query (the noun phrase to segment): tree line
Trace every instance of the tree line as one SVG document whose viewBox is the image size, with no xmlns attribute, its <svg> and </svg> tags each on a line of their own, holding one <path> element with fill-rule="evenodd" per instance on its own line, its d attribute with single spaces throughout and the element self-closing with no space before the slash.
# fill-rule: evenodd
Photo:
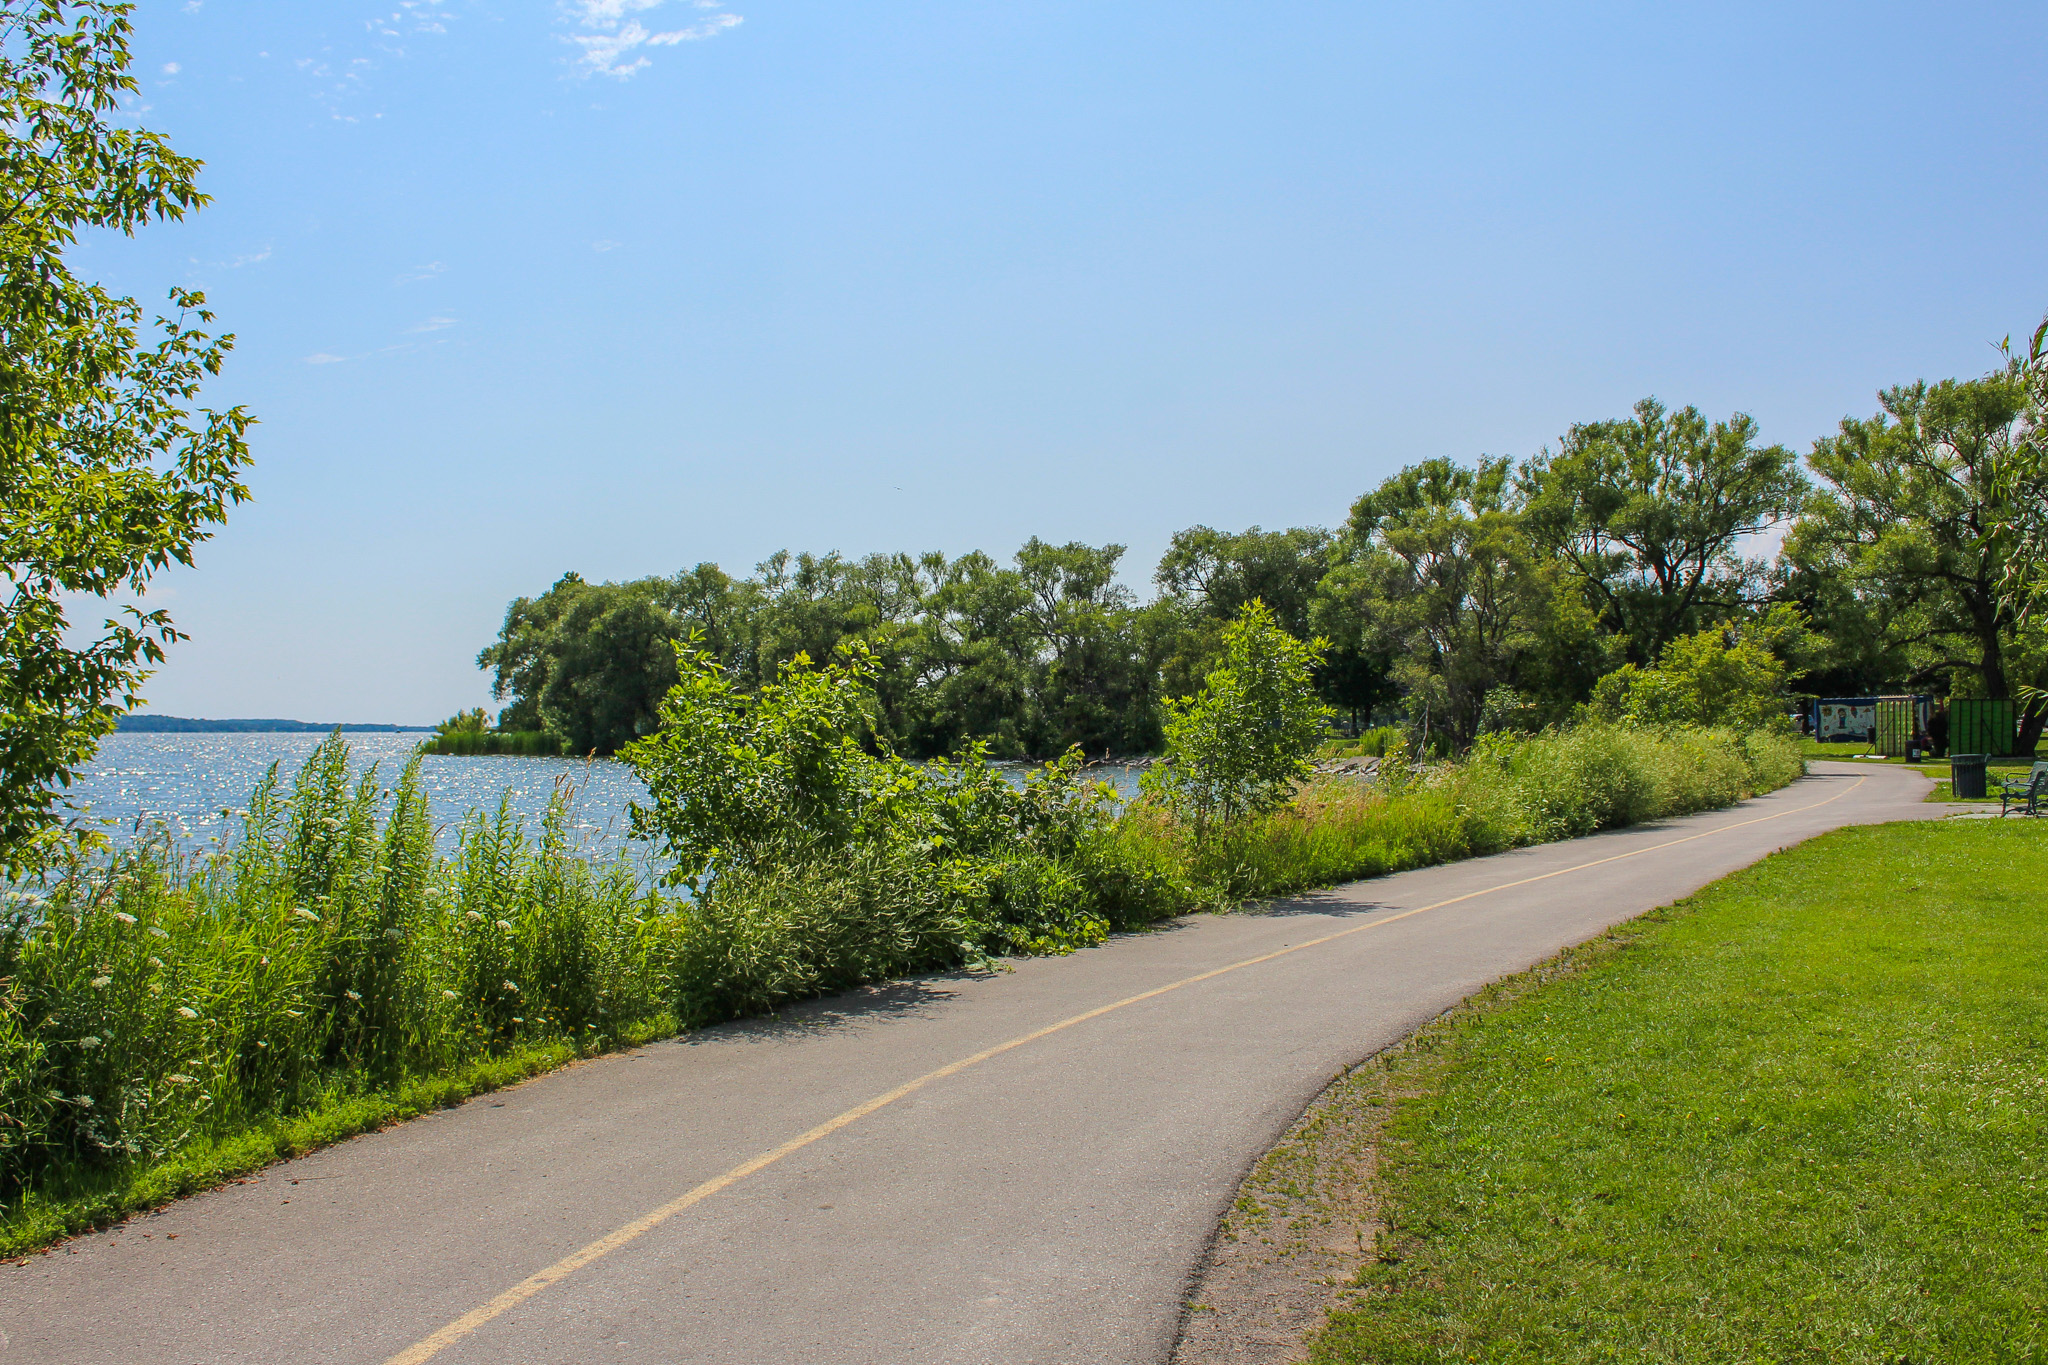
<svg viewBox="0 0 2048 1365">
<path fill-rule="evenodd" d="M 1327 640 L 1315 680 L 1323 700 L 1356 725 L 1400 719 L 1425 746 L 1461 750 L 1487 729 L 1532 728 L 1566 718 L 1618 669 L 1652 667 L 1675 645 L 1707 631 L 1764 640 L 1808 693 L 1831 696 L 1904 689 L 2021 699 L 2025 746 L 2040 737 L 2048 636 L 2010 588 L 2027 546 L 2027 488 L 2012 477 L 2020 454 L 2038 451 L 2042 362 L 2038 345 L 1986 376 L 1886 388 L 1872 416 L 1846 419 L 1805 455 L 1761 440 L 1755 420 L 1740 412 L 1721 421 L 1645 398 L 1627 417 L 1579 424 L 1533 458 L 1430 459 L 1404 468 L 1357 498 L 1341 527 L 1179 531 L 1154 569 L 1149 601 L 1120 582 L 1125 546 L 1029 541 L 1005 564 L 984 553 L 775 554 L 742 579 L 706 562 L 671 576 L 598 584 L 569 572 L 539 596 L 517 598 L 478 663 L 492 673 L 501 729 L 551 731 L 575 752 L 608 752 L 655 728 L 659 702 L 677 679 L 674 646 L 692 639 L 745 686 L 759 687 L 799 652 L 818 662 L 854 641 L 872 654 L 876 730 L 898 752 L 922 758 L 980 739 L 1001 756 L 1156 749 L 1167 700 L 1192 692 L 1218 659 L 1224 628 L 1255 599 L 1293 636 Z"/>
</svg>

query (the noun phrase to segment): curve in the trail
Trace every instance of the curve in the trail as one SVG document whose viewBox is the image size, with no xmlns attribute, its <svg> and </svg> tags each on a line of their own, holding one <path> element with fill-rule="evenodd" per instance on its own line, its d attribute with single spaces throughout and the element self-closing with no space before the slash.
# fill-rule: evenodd
<svg viewBox="0 0 2048 1365">
<path fill-rule="evenodd" d="M 1787 845 L 1839 824 L 1931 815 L 1917 773 L 1824 768 L 1818 777 L 1728 811 L 1386 878 L 1244 915 L 1202 918 L 991 978 L 930 978 L 809 1006 L 576 1068 L 310 1157 L 0 1273 L 0 1361 L 325 1361 L 398 1365 L 495 1361 L 1161 1361 L 1172 1346 L 1181 1290 L 1240 1175 L 1331 1076 L 1482 985 Z"/>
<path fill-rule="evenodd" d="M 1478 898 L 1657 852 L 1823 807 L 1847 796 L 1869 779 L 1860 776 L 1851 787 L 1808 805 L 1464 893 L 1180 979 L 1067 1018 L 956 1060 L 874 1097 L 792 1139 L 699 1185 L 531 1276 L 390 1359 L 387 1365 L 420 1365 L 482 1325 L 585 1266 L 622 1247 L 676 1215 L 794 1153 L 927 1086 L 1010 1051 L 1132 1005 L 1236 971 Z"/>
</svg>

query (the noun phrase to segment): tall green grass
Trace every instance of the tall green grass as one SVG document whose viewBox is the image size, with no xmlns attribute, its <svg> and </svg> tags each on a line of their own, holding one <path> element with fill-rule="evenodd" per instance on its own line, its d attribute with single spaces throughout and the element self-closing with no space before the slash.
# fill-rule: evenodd
<svg viewBox="0 0 2048 1365">
<path fill-rule="evenodd" d="M 1020 953 L 1064 952 L 1164 917 L 1725 804 L 1791 780 L 1802 768 L 1791 743 L 1771 736 L 1593 727 L 1485 747 L 1462 764 L 1390 769 L 1379 785 L 1320 778 L 1276 812 L 1200 839 L 1142 800 L 1112 819 L 1106 804 L 1058 837 L 966 855 L 942 837 L 788 860 L 717 877 L 693 900 L 648 890 L 625 855 L 588 860 L 573 839 L 573 788 L 565 781 L 534 830 L 504 805 L 466 818 L 453 856 L 437 855 L 416 757 L 387 788 L 375 768 L 356 778 L 339 735 L 321 745 L 289 785 L 273 769 L 242 812 L 239 834 L 218 853 L 182 852 L 167 835 L 54 868 L 38 883 L 9 891 L 0 930 L 0 1251 L 183 1190 L 321 1135 L 374 1123 L 577 1054 L 877 980 Z"/>
<path fill-rule="evenodd" d="M 561 787 L 533 835 L 506 808 L 468 817 L 454 858 L 437 857 L 416 758 L 387 791 L 374 769 L 352 780 L 347 748 L 337 736 L 319 747 L 288 791 L 273 770 L 252 796 L 237 841 L 217 855 L 183 853 L 164 836 L 60 868 L 33 887 L 12 890 L 0 932 L 0 1192 L 13 1193 L 51 1169 L 158 1161 L 183 1145 L 344 1094 L 383 1089 L 531 1042 L 563 1038 L 594 1044 L 665 1009 L 659 983 L 673 909 L 641 888 L 624 860 L 596 864 L 578 856 L 569 825 L 570 788 Z"/>
<path fill-rule="evenodd" d="M 1794 740 L 1769 732 L 1641 728 L 1589 724 L 1529 737 L 1491 737 L 1460 763 L 1386 768 L 1371 786 L 1341 775 L 1313 779 L 1286 807 L 1200 840 L 1159 808 L 1139 804 L 1108 830 L 1098 860 L 1133 881 L 1134 904 L 1112 916 L 1121 922 L 1198 907 L 1216 907 L 1721 807 L 1785 785 L 1804 771 Z"/>
</svg>

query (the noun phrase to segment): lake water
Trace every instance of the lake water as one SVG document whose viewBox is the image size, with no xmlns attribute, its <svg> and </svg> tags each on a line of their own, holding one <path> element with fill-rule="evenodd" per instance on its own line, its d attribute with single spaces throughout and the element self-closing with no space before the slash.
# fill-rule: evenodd
<svg viewBox="0 0 2048 1365">
<path fill-rule="evenodd" d="M 163 821 L 187 844 L 196 847 L 238 829 L 239 822 L 221 812 L 240 809 L 270 766 L 276 763 L 285 786 L 324 736 L 310 733 L 131 733 L 106 736 L 95 761 L 68 794 L 118 833 Z M 648 796 L 632 769 L 617 761 L 498 756 L 427 756 L 423 759 L 421 776 L 444 851 L 452 847 L 455 829 L 471 810 L 495 811 L 502 797 L 534 828 L 559 781 L 576 787 L 575 817 L 590 852 L 634 847 L 627 838 L 627 806 Z M 386 784 L 395 781 L 422 735 L 363 733 L 346 736 L 357 772 L 374 763 Z M 1088 769 L 1089 778 L 1108 781 L 1126 798 L 1136 791 L 1136 772 L 1120 765 Z M 1023 767 L 1005 767 L 1021 781 Z"/>
<path fill-rule="evenodd" d="M 188 843 L 201 844 L 239 825 L 222 811 L 240 809 L 273 762 L 285 787 L 324 736 L 310 733 L 224 733 L 156 734 L 132 733 L 106 736 L 92 766 L 69 795 L 120 832 L 163 820 Z M 500 756 L 427 756 L 422 760 L 421 780 L 445 849 L 463 817 L 474 808 L 495 811 L 502 797 L 534 826 L 560 780 L 575 784 L 577 820 L 592 848 L 625 840 L 628 803 L 646 798 L 646 790 L 631 769 L 619 762 Z M 363 733 L 346 736 L 357 773 L 374 764 L 386 784 L 395 781 L 423 735 Z"/>
</svg>

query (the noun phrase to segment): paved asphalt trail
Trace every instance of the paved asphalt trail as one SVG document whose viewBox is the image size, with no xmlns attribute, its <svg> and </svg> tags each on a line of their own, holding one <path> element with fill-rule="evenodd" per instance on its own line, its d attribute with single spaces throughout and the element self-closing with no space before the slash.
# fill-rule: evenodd
<svg viewBox="0 0 2048 1365">
<path fill-rule="evenodd" d="M 0 1271 L 0 1365 L 302 1363 L 481 1365 L 712 1362 L 724 1365 L 1164 1362 L 1176 1337 L 1184 1289 L 1240 1176 L 1334 1076 L 1482 986 L 1791 844 L 1843 824 L 1939 816 L 1918 773 L 1870 766 L 1818 763 L 1814 776 L 1731 810 L 1365 882 L 1249 914 L 1203 917 L 990 977 L 940 976 L 844 996 L 589 1063 L 313 1155 Z M 846 1120 L 893 1089 L 1078 1016 L 1088 1016 L 940 1076 Z"/>
</svg>

